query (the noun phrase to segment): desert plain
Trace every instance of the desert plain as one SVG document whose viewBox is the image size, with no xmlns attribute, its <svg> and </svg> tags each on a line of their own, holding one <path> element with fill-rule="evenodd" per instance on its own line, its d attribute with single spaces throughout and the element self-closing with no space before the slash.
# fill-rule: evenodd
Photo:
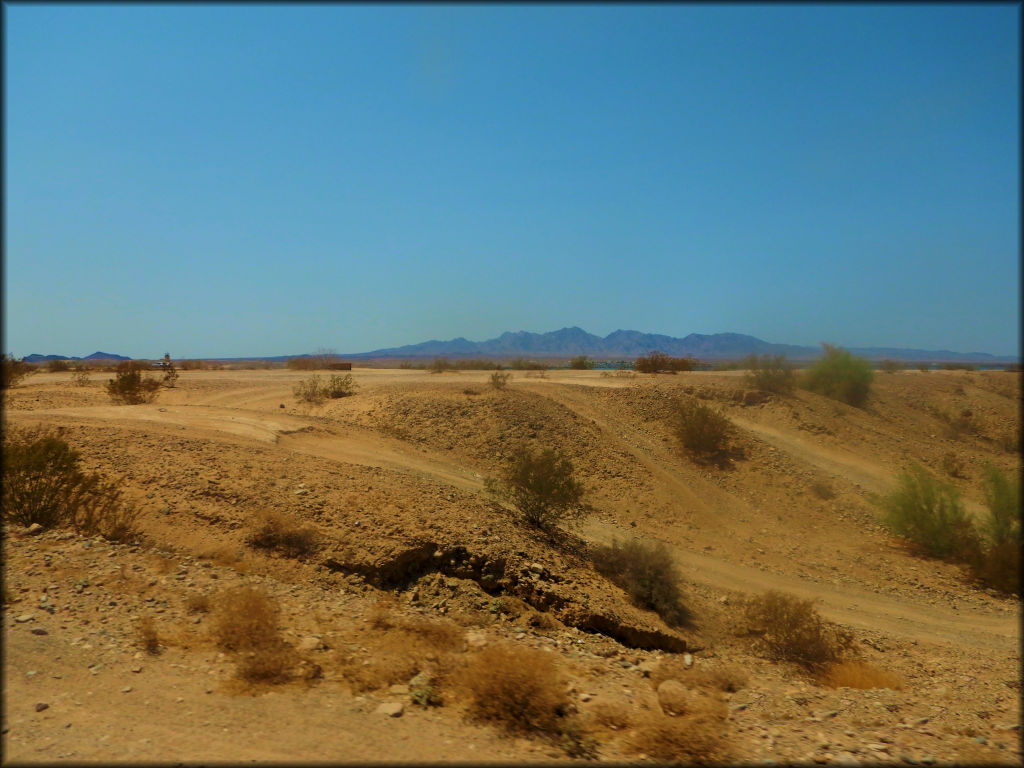
<svg viewBox="0 0 1024 768">
<path fill-rule="evenodd" d="M 660 758 L 651 727 L 669 717 L 656 685 L 671 677 L 715 703 L 720 716 L 693 722 L 693 734 L 709 746 L 695 757 L 724 763 L 1020 763 L 1020 598 L 973 586 L 957 565 L 921 556 L 882 527 L 878 501 L 913 462 L 955 484 L 972 514 L 983 515 L 982 468 L 1020 473 L 1020 372 L 911 370 L 876 375 L 868 403 L 861 409 L 803 390 L 784 396 L 753 391 L 740 371 L 644 375 L 594 371 L 514 372 L 504 389 L 492 387 L 489 372 L 356 368 L 356 394 L 314 406 L 295 399 L 292 388 L 311 373 L 286 370 L 186 370 L 149 405 L 115 405 L 103 387 L 112 374 L 96 373 L 81 387 L 66 373 L 38 373 L 4 393 L 6 426 L 55 428 L 81 454 L 83 467 L 115 480 L 139 511 L 137 541 L 113 542 L 61 528 L 35 533 L 7 523 L 4 538 L 4 759 L 8 762 L 561 762 L 579 760 L 651 763 Z M 834 687 L 793 663 L 765 658 L 744 625 L 742 606 L 768 589 L 811 600 L 822 617 L 853 634 L 853 658 L 893 680 L 892 687 Z M 516 732 L 473 715 L 464 670 L 490 648 L 528 648 L 551 659 L 573 728 L 558 734 Z M 484 479 L 500 474 L 511 451 L 522 444 L 556 448 L 571 459 L 592 509 L 578 527 L 553 536 L 531 529 L 484 492 Z M 239 655 L 218 647 L 211 631 L 226 595 L 243 585 L 259 587 L 279 605 L 278 627 L 296 664 L 285 680 L 262 684 L 238 678 Z M 664 544 L 675 562 L 689 621 L 671 627 L 594 569 L 591 547 L 635 540 Z M 709 403 L 732 421 L 732 459 L 722 466 L 695 462 L 681 450 L 667 418 L 679 397 Z M 266 514 L 282 515 L 315 531 L 317 547 L 296 557 L 247 543 Z M 436 680 L 429 702 L 417 694 L 417 681 Z M 672 723 L 685 741 L 687 714 Z"/>
</svg>

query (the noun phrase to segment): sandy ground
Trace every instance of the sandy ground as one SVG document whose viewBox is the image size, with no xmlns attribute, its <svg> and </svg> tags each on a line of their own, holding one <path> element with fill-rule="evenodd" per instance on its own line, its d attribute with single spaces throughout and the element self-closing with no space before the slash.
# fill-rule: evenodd
<svg viewBox="0 0 1024 768">
<path fill-rule="evenodd" d="M 648 762 L 631 725 L 609 726 L 599 706 L 621 707 L 638 722 L 661 709 L 649 676 L 661 660 L 690 651 L 694 670 L 741 668 L 748 678 L 740 690 L 721 693 L 729 716 L 721 723 L 726 762 L 1020 762 L 1020 601 L 969 585 L 954 565 L 917 557 L 881 528 L 876 497 L 891 489 L 899 472 L 917 461 L 941 476 L 953 457 L 961 469 L 955 481 L 972 513 L 983 514 L 982 470 L 986 462 L 1019 473 L 1020 374 L 1001 372 L 906 372 L 878 375 L 869 405 L 860 410 L 805 392 L 759 401 L 738 372 L 629 377 L 592 371 L 516 372 L 502 392 L 489 387 L 489 373 L 356 369 L 357 395 L 313 407 L 296 402 L 291 387 L 309 374 L 287 371 L 188 371 L 147 406 L 112 406 L 103 389 L 104 373 L 80 388 L 68 374 L 38 374 L 4 395 L 7 424 L 60 426 L 87 468 L 117 479 L 141 512 L 142 541 L 131 545 L 82 538 L 63 530 L 33 535 L 8 525 L 5 540 L 4 759 L 11 762 L 98 761 L 564 761 L 572 758 L 554 740 L 516 736 L 468 717 L 465 697 L 452 687 L 440 707 L 417 707 L 403 688 L 412 669 L 416 639 L 378 620 L 382 598 L 395 616 L 439 622 L 457 638 L 443 655 L 461 666 L 482 648 L 505 642 L 555 653 L 577 715 L 601 760 Z M 510 449 L 521 442 L 555 446 L 571 457 L 595 510 L 577 532 L 589 544 L 636 538 L 666 544 L 677 564 L 693 622 L 685 628 L 668 628 L 655 614 L 632 607 L 623 592 L 595 572 L 581 547 L 565 549 L 518 524 L 483 493 L 484 478 L 498 473 Z M 822 616 L 853 631 L 861 660 L 902 677 L 903 690 L 828 688 L 791 665 L 766 661 L 739 628 L 738 605 L 767 588 L 814 600 Z M 216 596 L 238 584 L 259 584 L 280 601 L 284 635 L 322 673 L 314 679 L 253 688 L 236 681 L 234 659 L 213 645 L 210 615 L 189 610 L 191 596 Z M 665 420 L 677 397 L 701 397 L 732 419 L 737 458 L 724 469 L 696 464 L 681 454 Z M 245 538 L 265 510 L 284 511 L 318 530 L 323 546 L 307 559 L 297 560 L 246 547 Z M 138 623 L 148 615 L 161 635 L 159 654 L 140 649 Z M 375 684 L 353 685 L 352 664 L 380 671 Z M 503 582 L 481 581 L 481 562 L 504 568 Z M 388 701 L 405 705 L 399 718 L 377 711 Z M 966 410 L 970 424 L 955 431 L 949 422 Z M 519 608 L 495 607 L 503 595 Z"/>
</svg>

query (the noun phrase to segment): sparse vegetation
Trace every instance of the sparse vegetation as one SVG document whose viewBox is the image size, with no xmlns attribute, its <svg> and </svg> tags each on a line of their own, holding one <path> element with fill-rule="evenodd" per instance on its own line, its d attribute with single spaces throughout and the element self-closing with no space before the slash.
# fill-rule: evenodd
<svg viewBox="0 0 1024 768">
<path fill-rule="evenodd" d="M 701 713 L 693 716 L 676 717 L 650 712 L 640 717 L 635 724 L 635 729 L 629 740 L 629 746 L 634 752 L 643 753 L 657 761 L 690 764 L 703 764 L 721 761 L 725 756 L 726 743 L 723 737 L 723 716 L 714 712 Z"/>
<path fill-rule="evenodd" d="M 952 557 L 964 558 L 969 548 L 975 544 L 977 538 L 955 487 L 934 477 L 922 466 L 916 464 L 899 476 L 897 488 L 883 499 L 885 525 L 895 534 L 913 543 L 928 555 L 941 558 Z"/>
<path fill-rule="evenodd" d="M 140 647 L 149 654 L 154 655 L 158 654 L 160 650 L 160 638 L 155 626 L 154 620 L 149 616 L 143 616 L 140 620 L 137 626 L 137 635 Z"/>
<path fill-rule="evenodd" d="M 245 540 L 250 547 L 278 552 L 286 557 L 304 559 L 312 555 L 318 547 L 318 536 L 314 528 L 299 525 L 291 516 L 275 511 L 265 511 L 259 515 L 256 528 Z"/>
<path fill-rule="evenodd" d="M 490 383 L 493 388 L 498 390 L 502 390 L 506 388 L 511 375 L 510 373 L 497 370 L 490 375 Z"/>
<path fill-rule="evenodd" d="M 811 491 L 814 495 L 823 500 L 830 500 L 836 497 L 836 493 L 832 486 L 827 481 L 819 479 L 812 482 L 810 486 Z"/>
<path fill-rule="evenodd" d="M 549 531 L 559 524 L 577 522 L 586 514 L 589 508 L 583 501 L 584 485 L 575 478 L 573 463 L 554 448 L 534 450 L 527 446 L 521 446 L 513 452 L 504 475 L 501 479 L 487 478 L 486 487 L 491 494 L 512 504 L 527 524 L 540 529 Z"/>
<path fill-rule="evenodd" d="M 446 357 L 435 357 L 430 364 L 428 368 L 430 373 L 439 374 L 444 372 L 447 370 L 453 370 L 454 367 L 451 361 Z"/>
<path fill-rule="evenodd" d="M 513 370 L 526 370 L 541 371 L 546 370 L 549 366 L 541 362 L 525 359 L 521 357 L 517 357 L 508 362 L 508 367 Z"/>
<path fill-rule="evenodd" d="M 889 359 L 884 359 L 879 362 L 879 369 L 885 373 L 892 374 L 902 371 L 904 367 L 902 363 L 898 361 Z"/>
<path fill-rule="evenodd" d="M 702 462 L 711 462 L 720 461 L 726 457 L 729 450 L 729 438 L 733 427 L 728 418 L 710 407 L 695 400 L 681 400 L 676 404 L 671 426 L 683 449 L 696 460 Z"/>
<path fill-rule="evenodd" d="M 552 655 L 531 648 L 497 645 L 484 648 L 469 661 L 459 677 L 459 682 L 468 695 L 471 714 L 478 719 L 499 722 L 512 731 L 557 735 L 564 730 L 569 704 L 564 685 Z"/>
<path fill-rule="evenodd" d="M 293 395 L 298 401 L 320 406 L 326 399 L 334 399 L 354 395 L 357 386 L 354 381 L 351 374 L 332 375 L 325 384 L 319 375 L 314 375 L 297 383 L 293 388 Z"/>
<path fill-rule="evenodd" d="M 245 586 L 229 590 L 221 594 L 214 613 L 213 633 L 218 647 L 236 654 L 237 674 L 239 678 L 252 682 L 282 682 L 290 678 L 289 671 L 297 660 L 296 651 L 282 638 L 278 625 L 280 610 L 279 604 L 259 588 Z"/>
<path fill-rule="evenodd" d="M 71 365 L 68 360 L 57 358 L 47 361 L 46 366 L 46 370 L 51 373 L 66 372 L 71 370 Z"/>
<path fill-rule="evenodd" d="M 77 386 L 82 387 L 89 386 L 91 382 L 89 374 L 89 370 L 86 366 L 80 365 L 76 367 L 72 377 L 72 382 Z"/>
<path fill-rule="evenodd" d="M 115 378 L 108 381 L 106 388 L 109 396 L 115 403 L 132 405 L 152 402 L 155 398 L 160 387 L 160 382 L 155 379 L 143 375 L 143 370 L 149 370 L 149 366 L 139 361 L 122 361 L 115 369 Z"/>
<path fill-rule="evenodd" d="M 18 360 L 10 355 L 5 354 L 0 357 L 0 388 L 4 389 L 8 389 L 17 385 L 28 376 L 37 372 L 36 367 L 22 360 Z"/>
<path fill-rule="evenodd" d="M 167 365 L 163 368 L 164 374 L 161 383 L 162 386 L 169 388 L 174 388 L 179 377 L 179 374 L 173 363 L 168 361 Z"/>
<path fill-rule="evenodd" d="M 1022 517 L 1020 476 L 1011 479 L 990 464 L 985 468 L 984 481 L 984 494 L 988 513 L 980 526 L 981 550 L 978 556 L 969 564 L 973 577 L 981 583 L 1008 594 L 1019 593 L 1021 575 L 1020 556 Z"/>
<path fill-rule="evenodd" d="M 976 365 L 971 363 L 961 362 L 947 362 L 942 365 L 943 370 L 956 371 L 954 370 L 972 371 L 976 371 Z"/>
<path fill-rule="evenodd" d="M 6 520 L 24 526 L 38 524 L 45 529 L 67 525 L 86 535 L 100 535 L 110 540 L 125 541 L 134 538 L 137 510 L 131 505 L 123 502 L 116 483 L 104 480 L 98 473 L 85 474 L 80 468 L 80 455 L 57 433 L 36 429 L 32 430 L 9 430 L 5 436 L 3 459 L 3 507 Z"/>
<path fill-rule="evenodd" d="M 840 347 L 823 344 L 824 354 L 802 376 L 799 383 L 804 388 L 857 407 L 863 406 L 869 394 L 874 375 L 870 362 L 863 358 L 854 356 L 847 350 Z"/>
<path fill-rule="evenodd" d="M 820 670 L 826 665 L 840 660 L 853 648 L 853 638 L 851 633 L 822 619 L 813 606 L 813 602 L 775 591 L 768 591 L 762 595 L 750 598 L 744 606 L 744 616 L 748 631 L 758 636 L 757 649 L 772 660 L 792 662 L 812 671 Z"/>
<path fill-rule="evenodd" d="M 745 378 L 748 384 L 762 391 L 785 395 L 792 393 L 795 387 L 796 379 L 793 366 L 788 361 L 784 355 L 766 355 L 753 355 L 749 356 L 743 360 L 743 367 L 750 371 Z"/>
<path fill-rule="evenodd" d="M 332 350 L 320 348 L 315 353 L 302 355 L 289 358 L 286 363 L 287 368 L 293 370 L 327 370 L 330 365 L 339 361 L 338 355 Z"/>
<path fill-rule="evenodd" d="M 644 356 L 637 358 L 633 365 L 634 371 L 645 373 L 657 373 L 662 372 L 675 373 L 679 371 L 691 371 L 696 369 L 698 361 L 689 357 L 675 358 L 655 350 Z"/>
<path fill-rule="evenodd" d="M 657 612 L 666 623 L 672 626 L 680 626 L 688 621 L 689 613 L 683 603 L 679 585 L 681 578 L 668 550 L 664 543 L 648 544 L 637 541 L 629 541 L 621 544 L 613 539 L 611 546 L 595 546 L 592 559 L 597 570 L 626 591 L 635 606 Z"/>
<path fill-rule="evenodd" d="M 573 370 L 590 370 L 594 368 L 595 364 L 587 355 L 579 355 L 572 358 L 569 362 L 568 367 Z"/>
</svg>

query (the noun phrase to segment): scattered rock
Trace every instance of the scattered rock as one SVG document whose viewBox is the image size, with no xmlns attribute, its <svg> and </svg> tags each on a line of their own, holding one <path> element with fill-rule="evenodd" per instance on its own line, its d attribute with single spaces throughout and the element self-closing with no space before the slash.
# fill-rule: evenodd
<svg viewBox="0 0 1024 768">
<path fill-rule="evenodd" d="M 41 712 L 49 708 L 49 704 L 44 702 L 40 702 L 35 705 L 35 712 Z"/>
<path fill-rule="evenodd" d="M 394 684 L 389 687 L 389 693 L 396 695 L 408 695 L 410 692 L 410 686 L 402 684 Z"/>
<path fill-rule="evenodd" d="M 39 627 L 35 627 L 30 630 L 30 634 L 41 636 L 48 635 L 48 631 L 46 629 Z"/>
<path fill-rule="evenodd" d="M 391 717 L 401 717 L 404 711 L 404 704 L 401 702 L 385 702 L 377 706 L 376 713 L 385 715 Z"/>
<path fill-rule="evenodd" d="M 43 532 L 44 529 L 43 526 L 38 523 L 33 523 L 24 530 L 27 535 L 37 535 Z"/>
<path fill-rule="evenodd" d="M 35 614 L 30 613 L 28 614 L 23 614 L 16 617 L 15 620 L 18 623 L 25 623 L 31 621 L 35 618 Z"/>
<path fill-rule="evenodd" d="M 297 647 L 299 651 L 306 652 L 322 650 L 324 646 L 320 638 L 313 636 L 308 636 L 299 641 Z"/>
</svg>

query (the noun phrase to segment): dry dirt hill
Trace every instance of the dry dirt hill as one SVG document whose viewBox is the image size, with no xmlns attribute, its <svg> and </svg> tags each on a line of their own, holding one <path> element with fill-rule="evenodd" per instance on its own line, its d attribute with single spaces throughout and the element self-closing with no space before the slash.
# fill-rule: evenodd
<svg viewBox="0 0 1024 768">
<path fill-rule="evenodd" d="M 972 513 L 983 514 L 982 470 L 986 463 L 1019 473 L 1020 373 L 954 371 L 881 373 L 863 410 L 803 391 L 784 397 L 753 393 L 739 372 L 638 376 L 585 371 L 515 374 L 502 391 L 488 385 L 489 373 L 356 369 L 357 394 L 314 406 L 297 402 L 291 388 L 310 374 L 286 371 L 187 371 L 151 405 L 113 406 L 102 385 L 108 374 L 77 387 L 69 374 L 38 374 L 4 394 L 7 428 L 57 427 L 87 468 L 117 481 L 140 511 L 141 540 L 121 544 L 60 529 L 35 534 L 8 523 L 4 544 L 4 756 L 8 761 L 501 761 L 708 759 L 729 762 L 1019 762 L 1019 599 L 970 586 L 957 566 L 916 556 L 882 529 L 876 500 L 913 461 L 954 480 Z M 814 601 L 821 615 L 853 634 L 852 656 L 890 688 L 833 687 L 792 664 L 765 659 L 742 617 L 743 601 L 771 589 Z M 553 539 L 523 526 L 484 493 L 484 479 L 499 472 L 515 445 L 555 446 L 572 459 L 594 509 L 579 530 Z M 593 546 L 634 540 L 664 544 L 678 568 L 690 621 L 671 627 L 594 570 Z M 233 606 L 255 611 L 238 587 L 260 588 L 280 609 L 278 655 L 289 660 L 281 681 L 255 684 L 238 675 L 260 659 L 217 643 L 215 629 Z M 561 702 L 549 734 L 511 733 L 473 708 L 507 705 L 488 681 L 553 661 L 557 672 L 542 675 Z M 678 398 L 702 399 L 728 416 L 734 426 L 733 456 L 726 467 L 698 465 L 682 454 L 667 421 Z M 246 543 L 270 513 L 316 531 L 318 547 L 292 556 Z"/>
</svg>

